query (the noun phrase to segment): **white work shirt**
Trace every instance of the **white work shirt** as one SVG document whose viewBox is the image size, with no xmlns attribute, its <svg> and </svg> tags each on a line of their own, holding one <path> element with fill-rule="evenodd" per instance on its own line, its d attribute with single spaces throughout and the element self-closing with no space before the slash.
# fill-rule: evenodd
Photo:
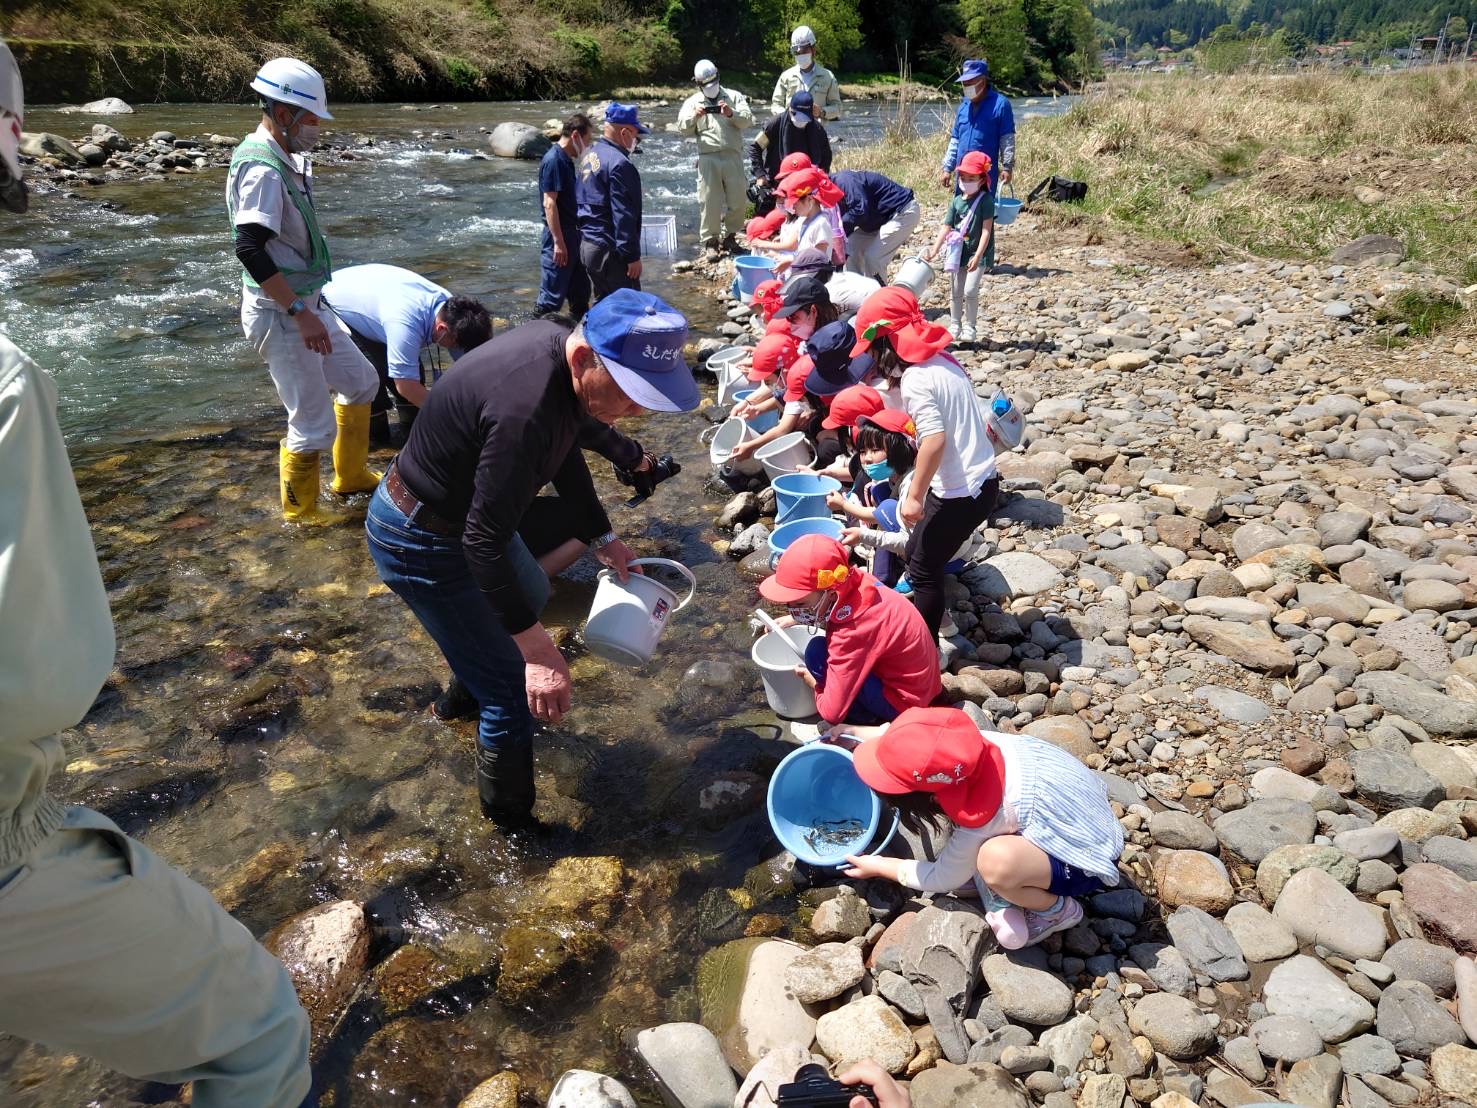
<svg viewBox="0 0 1477 1108">
<path fill-rule="evenodd" d="M 280 268 L 302 270 L 308 268 L 312 253 L 312 246 L 306 222 L 288 195 L 287 189 L 279 173 L 258 163 L 238 167 L 227 182 L 228 193 L 235 199 L 235 226 L 255 224 L 266 227 L 275 233 L 265 246 L 268 255 Z M 278 158 L 298 172 L 295 182 L 312 203 L 311 164 L 304 155 L 288 154 L 273 138 L 265 126 L 259 125 L 253 136 L 266 144 Z M 245 285 L 243 295 L 271 304 L 271 298 Z"/>
<path fill-rule="evenodd" d="M 366 264 L 338 270 L 322 291 L 323 299 L 348 327 L 362 337 L 385 344 L 389 377 L 397 379 L 420 381 L 420 351 L 432 343 L 432 333 L 438 311 L 452 296 L 447 290 L 424 277 L 404 268 L 383 264 Z"/>
<path fill-rule="evenodd" d="M 902 375 L 901 390 L 904 407 L 915 423 L 917 440 L 921 448 L 923 440 L 939 433 L 945 436 L 944 453 L 930 485 L 931 492 L 944 499 L 976 496 L 987 481 L 996 475 L 994 452 L 970 379 L 961 367 L 941 352 L 927 361 L 909 366 Z"/>
</svg>

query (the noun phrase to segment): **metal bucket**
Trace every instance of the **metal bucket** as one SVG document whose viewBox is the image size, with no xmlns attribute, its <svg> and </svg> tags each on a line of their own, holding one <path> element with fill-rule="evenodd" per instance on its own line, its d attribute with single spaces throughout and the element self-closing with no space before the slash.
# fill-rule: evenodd
<svg viewBox="0 0 1477 1108">
<path fill-rule="evenodd" d="M 935 272 L 931 265 L 921 257 L 913 256 L 904 260 L 891 282 L 891 285 L 908 288 L 920 302 L 925 291 L 931 284 L 935 277 Z"/>
</svg>

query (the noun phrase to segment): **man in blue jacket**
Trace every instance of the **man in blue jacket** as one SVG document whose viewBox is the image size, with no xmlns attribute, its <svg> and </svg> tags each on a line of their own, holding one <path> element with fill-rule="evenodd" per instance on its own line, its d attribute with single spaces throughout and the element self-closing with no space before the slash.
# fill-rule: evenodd
<svg viewBox="0 0 1477 1108">
<path fill-rule="evenodd" d="M 921 212 L 912 190 L 879 173 L 862 170 L 844 170 L 833 175 L 833 180 L 844 194 L 840 206 L 841 219 L 847 238 L 846 271 L 873 278 L 885 284 L 888 266 L 920 222 Z"/>
<path fill-rule="evenodd" d="M 649 129 L 638 121 L 636 106 L 611 102 L 606 110 L 602 137 L 580 158 L 577 187 L 577 219 L 581 237 L 580 255 L 590 279 L 595 302 L 619 288 L 640 289 L 642 201 L 640 174 L 628 157 L 636 150 L 640 135 L 649 133 Z"/>
<path fill-rule="evenodd" d="M 941 166 L 940 185 L 946 188 L 953 186 L 953 176 L 958 164 L 967 153 L 979 150 L 989 157 L 991 166 L 988 187 L 993 193 L 999 180 L 1008 184 L 1012 179 L 1015 160 L 1015 126 L 1010 101 L 990 84 L 988 61 L 971 59 L 964 62 L 957 83 L 961 84 L 964 98 L 957 112 L 950 136 L 950 141 Z"/>
</svg>

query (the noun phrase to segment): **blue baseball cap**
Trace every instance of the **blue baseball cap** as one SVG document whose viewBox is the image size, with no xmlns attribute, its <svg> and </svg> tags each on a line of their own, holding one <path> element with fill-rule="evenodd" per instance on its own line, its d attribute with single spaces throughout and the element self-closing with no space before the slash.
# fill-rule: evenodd
<svg viewBox="0 0 1477 1108">
<path fill-rule="evenodd" d="M 638 120 L 636 104 L 622 104 L 612 101 L 607 106 L 604 117 L 604 122 L 610 124 L 635 126 L 639 134 L 649 134 L 651 130 Z"/>
<path fill-rule="evenodd" d="M 888 532 L 897 532 L 902 530 L 902 525 L 898 513 L 899 506 L 897 499 L 887 499 L 875 506 L 875 515 L 881 529 Z"/>
<path fill-rule="evenodd" d="M 649 410 L 667 412 L 690 411 L 697 407 L 701 396 L 682 352 L 688 335 L 687 318 L 656 296 L 631 289 L 619 289 L 604 297 L 589 310 L 584 321 L 584 336 L 629 399 Z"/>
<path fill-rule="evenodd" d="M 805 389 L 818 396 L 831 396 L 862 380 L 872 370 L 873 360 L 870 354 L 864 354 L 853 359 L 850 352 L 856 341 L 855 333 L 850 323 L 838 320 L 816 331 L 806 343 L 806 352 L 814 367 L 805 380 Z"/>
<path fill-rule="evenodd" d="M 813 95 L 808 91 L 802 89 L 793 94 L 789 103 L 789 108 L 793 111 L 801 111 L 814 116 L 815 108 Z"/>
<path fill-rule="evenodd" d="M 966 83 L 989 77 L 989 68 L 987 60 L 981 59 L 970 59 L 963 63 L 960 76 L 956 79 L 956 83 Z"/>
</svg>

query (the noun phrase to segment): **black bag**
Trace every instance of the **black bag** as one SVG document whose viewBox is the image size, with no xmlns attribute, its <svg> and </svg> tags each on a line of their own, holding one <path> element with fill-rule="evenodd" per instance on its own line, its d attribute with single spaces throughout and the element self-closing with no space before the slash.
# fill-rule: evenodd
<svg viewBox="0 0 1477 1108">
<path fill-rule="evenodd" d="M 1029 194 L 1025 204 L 1031 204 L 1043 195 L 1056 203 L 1079 202 L 1085 198 L 1089 187 L 1086 183 L 1052 175 L 1042 180 Z"/>
</svg>

